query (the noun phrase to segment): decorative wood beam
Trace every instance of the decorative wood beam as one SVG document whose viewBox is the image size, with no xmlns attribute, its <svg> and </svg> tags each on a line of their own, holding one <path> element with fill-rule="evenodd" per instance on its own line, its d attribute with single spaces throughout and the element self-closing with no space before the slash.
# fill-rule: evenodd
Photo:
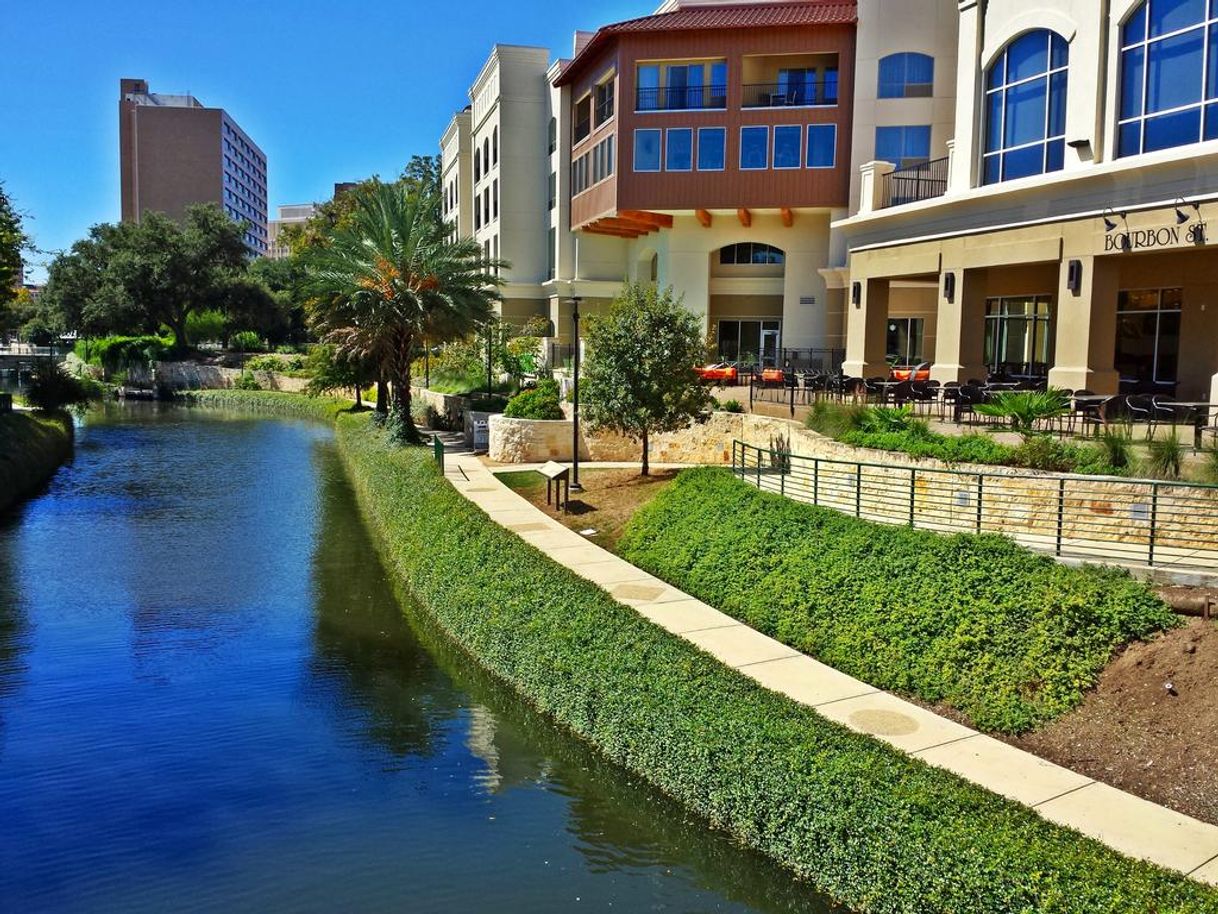
<svg viewBox="0 0 1218 914">
<path fill-rule="evenodd" d="M 595 234 L 634 239 L 639 237 L 646 232 L 639 230 L 619 227 L 607 226 L 596 223 L 592 223 L 580 230 L 590 234 Z"/>
<path fill-rule="evenodd" d="M 738 218 L 742 226 L 747 227 L 751 227 L 751 212 L 746 208 L 739 208 L 737 211 Z"/>
<path fill-rule="evenodd" d="M 791 208 L 785 207 L 781 207 L 780 212 L 781 220 L 784 227 L 792 227 L 794 220 L 794 214 Z"/>
<path fill-rule="evenodd" d="M 713 220 L 710 212 L 704 209 L 695 209 L 695 215 L 699 223 L 705 228 L 710 228 Z"/>
<path fill-rule="evenodd" d="M 671 228 L 673 224 L 673 217 L 668 214 L 664 214 L 647 211 L 631 210 L 623 210 L 618 214 L 621 218 L 655 226 L 659 228 Z"/>
<path fill-rule="evenodd" d="M 633 220 L 614 217 L 609 217 L 599 220 L 597 224 L 605 227 L 631 231 L 640 234 L 648 234 L 654 231 L 658 231 L 658 227 L 650 224 L 639 222 Z"/>
</svg>

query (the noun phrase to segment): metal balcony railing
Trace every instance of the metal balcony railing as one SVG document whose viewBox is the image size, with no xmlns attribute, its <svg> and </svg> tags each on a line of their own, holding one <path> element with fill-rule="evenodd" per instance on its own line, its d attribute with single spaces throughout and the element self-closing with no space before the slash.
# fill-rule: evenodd
<svg viewBox="0 0 1218 914">
<path fill-rule="evenodd" d="M 747 84 L 743 86 L 743 108 L 801 107 L 810 106 L 830 106 L 838 104 L 838 85 L 836 81 L 822 81 L 794 85 L 786 83 L 773 83 Z"/>
<path fill-rule="evenodd" d="M 726 84 L 705 86 L 667 87 L 637 88 L 636 93 L 636 111 L 695 110 L 720 110 L 726 108 Z"/>
<path fill-rule="evenodd" d="M 885 177 L 883 204 L 884 208 L 940 197 L 946 193 L 948 177 L 948 157 L 942 158 L 897 169 Z"/>
</svg>

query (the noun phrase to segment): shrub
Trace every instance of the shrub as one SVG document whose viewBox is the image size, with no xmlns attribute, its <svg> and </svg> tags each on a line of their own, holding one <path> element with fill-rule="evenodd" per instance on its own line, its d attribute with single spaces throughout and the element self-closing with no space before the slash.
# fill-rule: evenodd
<svg viewBox="0 0 1218 914">
<path fill-rule="evenodd" d="M 720 403 L 718 408 L 722 411 L 735 414 L 740 414 L 744 412 L 744 407 L 737 399 L 730 399 Z"/>
<path fill-rule="evenodd" d="M 25 393 L 27 403 L 35 409 L 48 412 L 68 408 L 85 406 L 96 394 L 96 385 L 87 385 L 80 379 L 69 374 L 61 364 L 49 359 L 39 359 L 34 364 Z"/>
<path fill-rule="evenodd" d="M 391 575 L 417 598 L 436 623 L 502 681 L 518 689 L 534 706 L 737 839 L 769 855 L 850 907 L 879 914 L 920 911 L 990 914 L 1015 911 L 1101 911 L 1218 912 L 1218 897 L 1212 889 L 1126 857 L 881 743 L 828 722 L 811 709 L 769 691 L 652 624 L 497 525 L 444 481 L 426 448 L 391 448 L 365 418 L 342 417 L 338 425 L 339 447 Z M 701 536 L 681 544 L 691 550 Z"/>
<path fill-rule="evenodd" d="M 51 477 L 62 462 L 71 455 L 73 446 L 73 426 L 71 418 L 62 413 L 51 415 L 19 411 L 0 414 L 0 513 L 4 511 L 24 497 L 33 493 Z"/>
<path fill-rule="evenodd" d="M 187 315 L 186 324 L 188 338 L 196 343 L 209 342 L 219 342 L 223 339 L 225 332 L 225 317 L 221 311 L 213 309 L 199 311 L 193 311 Z"/>
<path fill-rule="evenodd" d="M 808 428 L 826 436 L 839 439 L 842 435 L 858 429 L 860 419 L 866 408 L 853 404 L 835 403 L 825 400 L 817 400 L 812 405 L 805 422 Z"/>
<path fill-rule="evenodd" d="M 261 386 L 251 371 L 246 370 L 241 372 L 239 376 L 234 382 L 234 388 L 246 391 L 256 391 L 261 389 Z"/>
<path fill-rule="evenodd" d="M 1058 417 L 1066 412 L 1070 405 L 1070 396 L 1065 390 L 1050 388 L 1043 391 L 1005 391 L 992 394 L 988 402 L 976 405 L 975 411 L 981 415 L 1007 419 L 1011 429 L 1026 439 L 1031 438 L 1036 432 L 1036 424 L 1041 421 Z"/>
<path fill-rule="evenodd" d="M 1123 573 L 1098 568 L 1072 569 L 1035 554 L 998 535 L 944 535 L 863 521 L 759 491 L 717 468 L 686 471 L 633 518 L 619 547 L 627 559 L 761 631 L 869 683 L 957 708 L 985 730 L 1019 733 L 1076 706 L 1118 646 L 1173 626 L 1177 620 L 1149 589 Z"/>
<path fill-rule="evenodd" d="M 1079 465 L 1082 455 L 1079 449 L 1063 443 L 1046 435 L 1032 435 L 1027 437 L 1019 447 L 1015 448 L 1012 454 L 1012 465 L 1044 471 L 1071 472 Z"/>
<path fill-rule="evenodd" d="M 100 366 L 107 377 L 136 367 L 145 368 L 168 357 L 174 347 L 174 337 L 149 335 L 130 336 L 115 335 L 92 340 L 78 340 L 74 348 L 76 356 L 89 364 Z"/>
<path fill-rule="evenodd" d="M 1122 470 L 1132 467 L 1134 463 L 1132 444 L 1132 429 L 1128 426 L 1104 426 L 1097 448 L 1102 452 L 1105 463 L 1114 468 Z"/>
<path fill-rule="evenodd" d="M 1218 444 L 1205 447 L 1202 452 L 1202 458 L 1201 475 L 1203 480 L 1210 483 L 1218 484 Z"/>
<path fill-rule="evenodd" d="M 542 380 L 533 388 L 521 391 L 508 401 L 504 410 L 504 416 L 512 418 L 543 420 L 560 420 L 565 418 L 560 401 L 560 391 L 558 383 L 552 380 Z"/>
<path fill-rule="evenodd" d="M 858 414 L 856 424 L 857 430 L 864 433 L 908 432 L 916 428 L 920 433 L 930 431 L 926 421 L 915 418 L 910 407 L 893 408 L 880 406 L 863 408 Z"/>
<path fill-rule="evenodd" d="M 1172 480 L 1179 479 L 1185 453 L 1185 448 L 1174 429 L 1168 438 L 1152 439 L 1148 444 L 1149 456 L 1145 466 L 1148 474 L 1156 478 Z"/>
<path fill-rule="evenodd" d="M 265 341 L 254 331 L 248 330 L 234 333 L 230 339 L 229 346 L 230 350 L 235 350 L 243 352 L 260 352 L 266 349 Z"/>
</svg>

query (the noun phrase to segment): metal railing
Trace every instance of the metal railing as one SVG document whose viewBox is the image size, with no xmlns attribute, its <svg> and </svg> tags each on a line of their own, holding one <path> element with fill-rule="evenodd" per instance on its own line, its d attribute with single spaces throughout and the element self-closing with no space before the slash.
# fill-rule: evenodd
<svg viewBox="0 0 1218 914">
<path fill-rule="evenodd" d="M 1218 571 L 1218 486 L 1171 482 L 1019 472 L 984 472 L 801 456 L 784 447 L 762 447 L 734 441 L 731 466 L 736 476 L 766 491 L 871 521 L 945 533 L 999 533 L 1037 551 L 1080 560 L 1191 571 Z"/>
<path fill-rule="evenodd" d="M 885 208 L 943 196 L 947 190 L 949 158 L 945 157 L 923 163 L 898 169 L 885 176 L 884 181 L 883 206 Z"/>
<path fill-rule="evenodd" d="M 787 83 L 771 83 L 747 84 L 743 86 L 743 108 L 761 108 L 815 106 L 830 106 L 838 104 L 838 85 L 836 81 L 820 81 L 795 85 Z"/>
<path fill-rule="evenodd" d="M 659 87 L 639 87 L 636 91 L 636 111 L 726 109 L 726 85 L 709 85 L 711 86 Z"/>
<path fill-rule="evenodd" d="M 568 368 L 574 357 L 574 346 L 569 343 L 562 343 L 550 342 L 547 346 L 547 367 L 554 369 Z"/>
<path fill-rule="evenodd" d="M 780 364 L 797 372 L 839 373 L 845 358 L 845 348 L 794 348 L 781 350 Z"/>
</svg>

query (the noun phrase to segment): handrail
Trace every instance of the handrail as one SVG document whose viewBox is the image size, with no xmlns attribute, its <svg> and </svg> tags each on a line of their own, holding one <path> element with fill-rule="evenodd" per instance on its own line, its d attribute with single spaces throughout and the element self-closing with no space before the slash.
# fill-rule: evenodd
<svg viewBox="0 0 1218 914">
<path fill-rule="evenodd" d="M 711 85 L 707 86 L 690 86 L 640 87 L 636 89 L 636 112 L 675 110 L 714 110 L 726 108 L 727 85 Z"/>
<path fill-rule="evenodd" d="M 885 176 L 884 181 L 883 208 L 944 196 L 947 191 L 949 157 L 932 160 L 898 169 Z"/>
<path fill-rule="evenodd" d="M 805 106 L 834 106 L 838 104 L 838 85 L 837 81 L 820 80 L 808 83 L 766 83 L 744 84 L 742 108 L 800 107 Z"/>
<path fill-rule="evenodd" d="M 944 533 L 999 532 L 1033 549 L 1077 558 L 1200 571 L 1218 569 L 1218 485 L 1121 477 L 944 468 L 791 454 L 786 447 L 762 447 L 735 440 L 732 449 L 732 471 L 746 482 L 793 499 L 881 523 L 902 525 Z"/>
</svg>

